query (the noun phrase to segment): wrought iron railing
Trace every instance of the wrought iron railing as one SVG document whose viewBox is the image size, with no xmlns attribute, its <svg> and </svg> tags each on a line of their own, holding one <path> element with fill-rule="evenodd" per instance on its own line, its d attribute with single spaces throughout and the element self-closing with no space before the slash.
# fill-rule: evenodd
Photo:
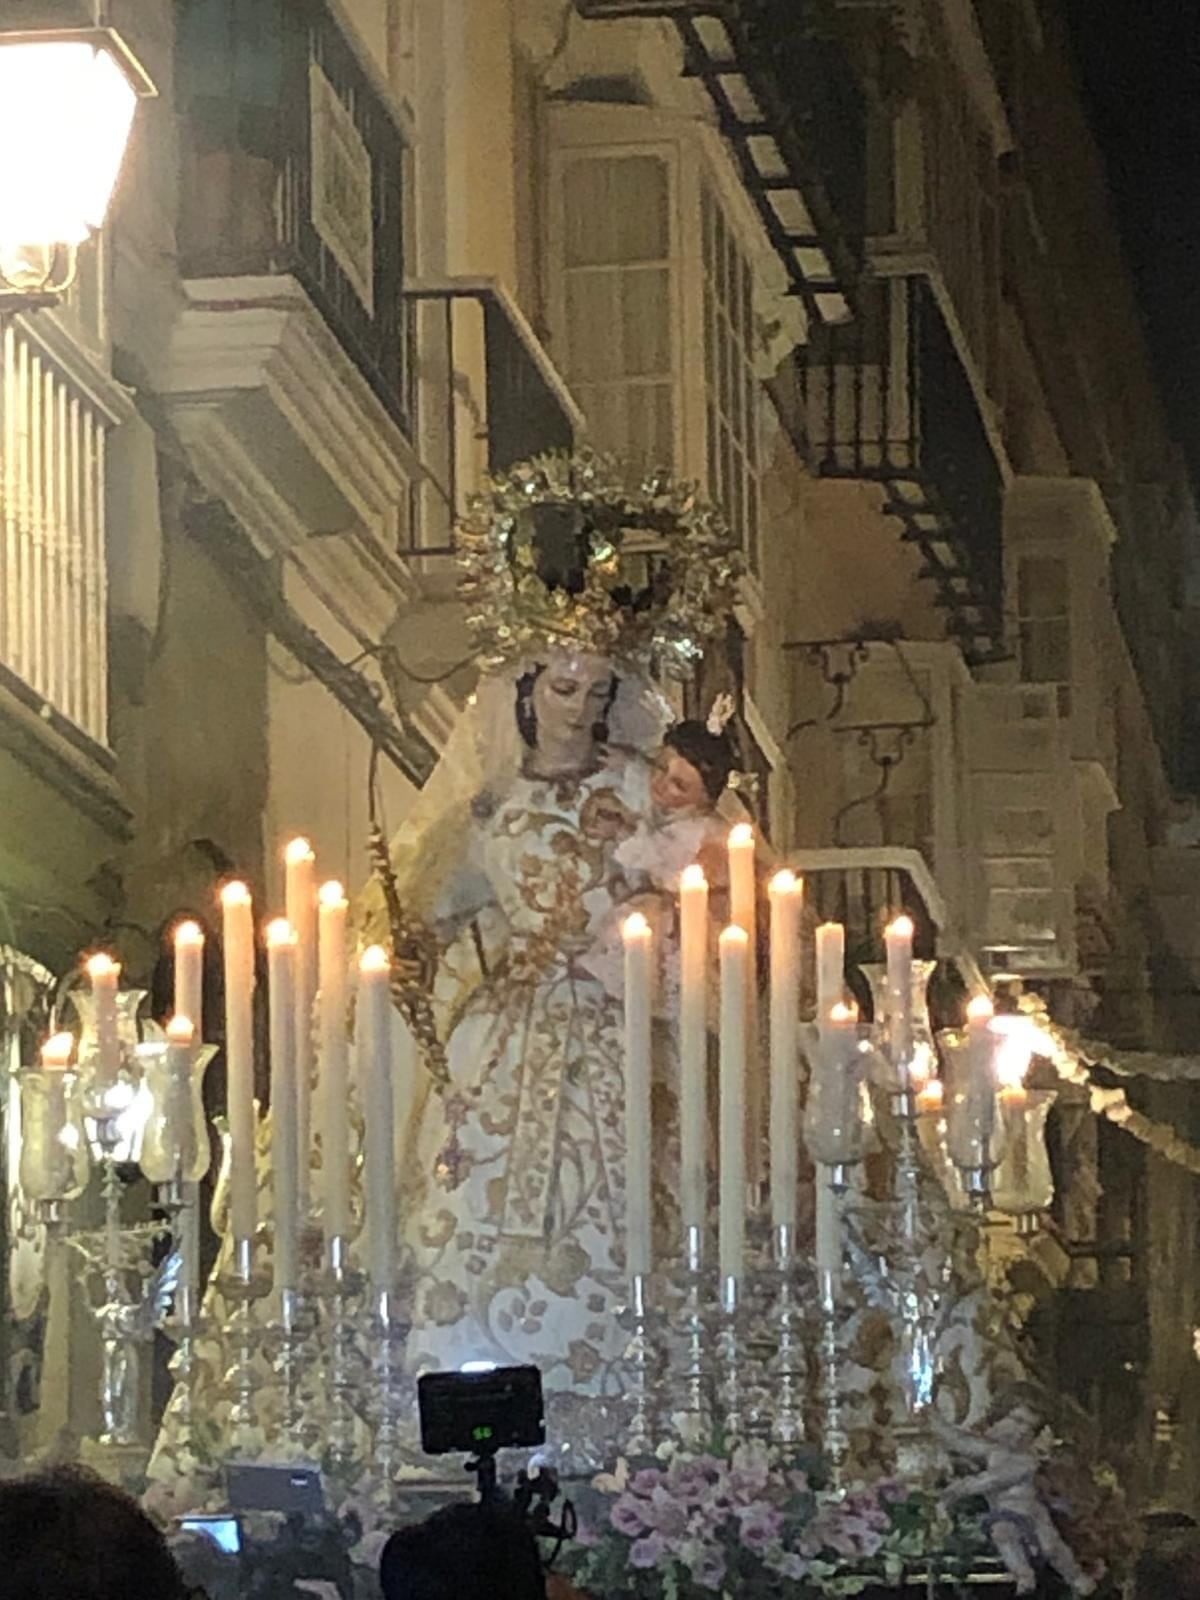
<svg viewBox="0 0 1200 1600">
<path fill-rule="evenodd" d="M 420 378 L 414 431 L 425 473 L 413 526 L 413 554 L 442 555 L 453 549 L 453 526 L 485 472 L 495 474 L 544 452 L 570 448 L 583 429 L 584 418 L 530 325 L 503 286 L 493 281 L 463 279 L 412 285 L 406 293 Z"/>
<path fill-rule="evenodd" d="M 182 272 L 190 277 L 290 274 L 299 280 L 357 367 L 395 419 L 406 426 L 411 411 L 403 286 L 406 144 L 384 94 L 326 0 L 182 0 L 177 35 L 177 78 L 187 166 L 179 226 Z"/>
<path fill-rule="evenodd" d="M 860 80 L 841 36 L 834 0 L 575 0 L 581 15 L 592 18 L 667 17 L 674 21 L 684 45 L 687 72 L 705 83 L 722 131 L 737 158 L 745 185 L 796 287 L 819 319 L 840 321 L 856 285 L 865 235 L 867 184 L 867 102 Z"/>
<path fill-rule="evenodd" d="M 926 570 L 972 655 L 987 654 L 1002 638 L 1002 475 L 966 371 L 928 279 L 916 276 L 868 279 L 860 295 L 860 315 L 852 324 L 813 329 L 808 347 L 798 354 L 803 376 L 805 448 L 816 469 L 824 476 L 875 480 L 888 488 L 887 507 L 926 556 Z"/>
</svg>

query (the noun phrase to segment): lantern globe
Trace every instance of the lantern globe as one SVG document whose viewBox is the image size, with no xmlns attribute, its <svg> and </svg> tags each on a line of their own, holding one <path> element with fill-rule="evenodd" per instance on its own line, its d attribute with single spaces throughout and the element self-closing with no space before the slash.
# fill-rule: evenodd
<svg viewBox="0 0 1200 1600">
<path fill-rule="evenodd" d="M 0 166 L 0 250 L 11 257 L 25 250 L 34 254 L 60 248 L 73 251 L 102 226 L 119 174 L 140 92 L 102 36 L 50 36 L 24 35 L 0 36 L 0 146 L 7 154 Z"/>
</svg>

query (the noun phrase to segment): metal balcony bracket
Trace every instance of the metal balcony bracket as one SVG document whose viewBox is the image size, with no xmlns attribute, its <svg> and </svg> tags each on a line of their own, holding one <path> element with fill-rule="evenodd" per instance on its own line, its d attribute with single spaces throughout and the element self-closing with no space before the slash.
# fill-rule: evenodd
<svg viewBox="0 0 1200 1600">
<path fill-rule="evenodd" d="M 932 726 L 935 719 L 929 716 L 914 721 L 844 724 L 833 729 L 834 733 L 855 735 L 859 747 L 865 751 L 869 760 L 879 773 L 878 781 L 868 793 L 851 799 L 834 816 L 832 833 L 835 845 L 841 846 L 845 843 L 842 830 L 846 819 L 853 812 L 882 798 L 888 791 L 893 775 L 916 740 L 918 733 Z"/>
<path fill-rule="evenodd" d="M 801 652 L 808 663 L 819 668 L 822 681 L 833 693 L 829 705 L 822 715 L 807 717 L 795 723 L 786 732 L 785 743 L 808 728 L 833 721 L 843 711 L 848 691 L 860 669 L 870 658 L 870 643 L 861 639 L 827 639 L 808 641 L 788 641 L 783 647 L 784 652 Z"/>
</svg>

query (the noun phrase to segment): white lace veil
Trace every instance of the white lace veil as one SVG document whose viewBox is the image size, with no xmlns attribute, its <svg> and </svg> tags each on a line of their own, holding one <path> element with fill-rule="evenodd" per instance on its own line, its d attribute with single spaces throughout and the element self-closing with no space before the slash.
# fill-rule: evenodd
<svg viewBox="0 0 1200 1600">
<path fill-rule="evenodd" d="M 500 799 L 512 788 L 527 753 L 516 721 L 517 682 L 532 663 L 518 663 L 500 672 L 485 674 L 461 710 L 435 769 L 391 841 L 390 852 L 401 900 L 407 908 L 427 920 L 434 920 L 447 909 L 447 896 L 459 910 L 469 909 L 473 890 L 469 852 L 475 803 L 481 798 Z M 665 695 L 640 672 L 616 668 L 617 688 L 607 719 L 610 745 L 652 755 L 674 716 Z M 386 919 L 377 885 L 373 882 L 364 893 L 359 922 L 367 939 L 385 937 Z"/>
</svg>

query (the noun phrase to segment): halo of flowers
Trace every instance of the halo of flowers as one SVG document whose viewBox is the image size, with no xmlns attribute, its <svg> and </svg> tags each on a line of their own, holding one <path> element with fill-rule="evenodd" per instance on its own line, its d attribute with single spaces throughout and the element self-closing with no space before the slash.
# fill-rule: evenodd
<svg viewBox="0 0 1200 1600">
<path fill-rule="evenodd" d="M 708 643 L 722 632 L 736 599 L 741 564 L 732 538 L 719 511 L 701 497 L 695 485 L 678 483 L 657 472 L 630 488 L 613 459 L 588 451 L 545 454 L 491 477 L 485 490 L 472 498 L 458 531 L 459 588 L 482 667 L 489 671 L 555 646 L 581 649 L 642 666 L 654 665 L 672 677 L 689 677 Z M 548 580 L 540 570 L 535 513 L 540 507 L 579 512 L 579 566 L 569 585 Z M 633 555 L 646 558 L 648 577 L 639 590 L 630 584 L 629 565 Z"/>
</svg>

